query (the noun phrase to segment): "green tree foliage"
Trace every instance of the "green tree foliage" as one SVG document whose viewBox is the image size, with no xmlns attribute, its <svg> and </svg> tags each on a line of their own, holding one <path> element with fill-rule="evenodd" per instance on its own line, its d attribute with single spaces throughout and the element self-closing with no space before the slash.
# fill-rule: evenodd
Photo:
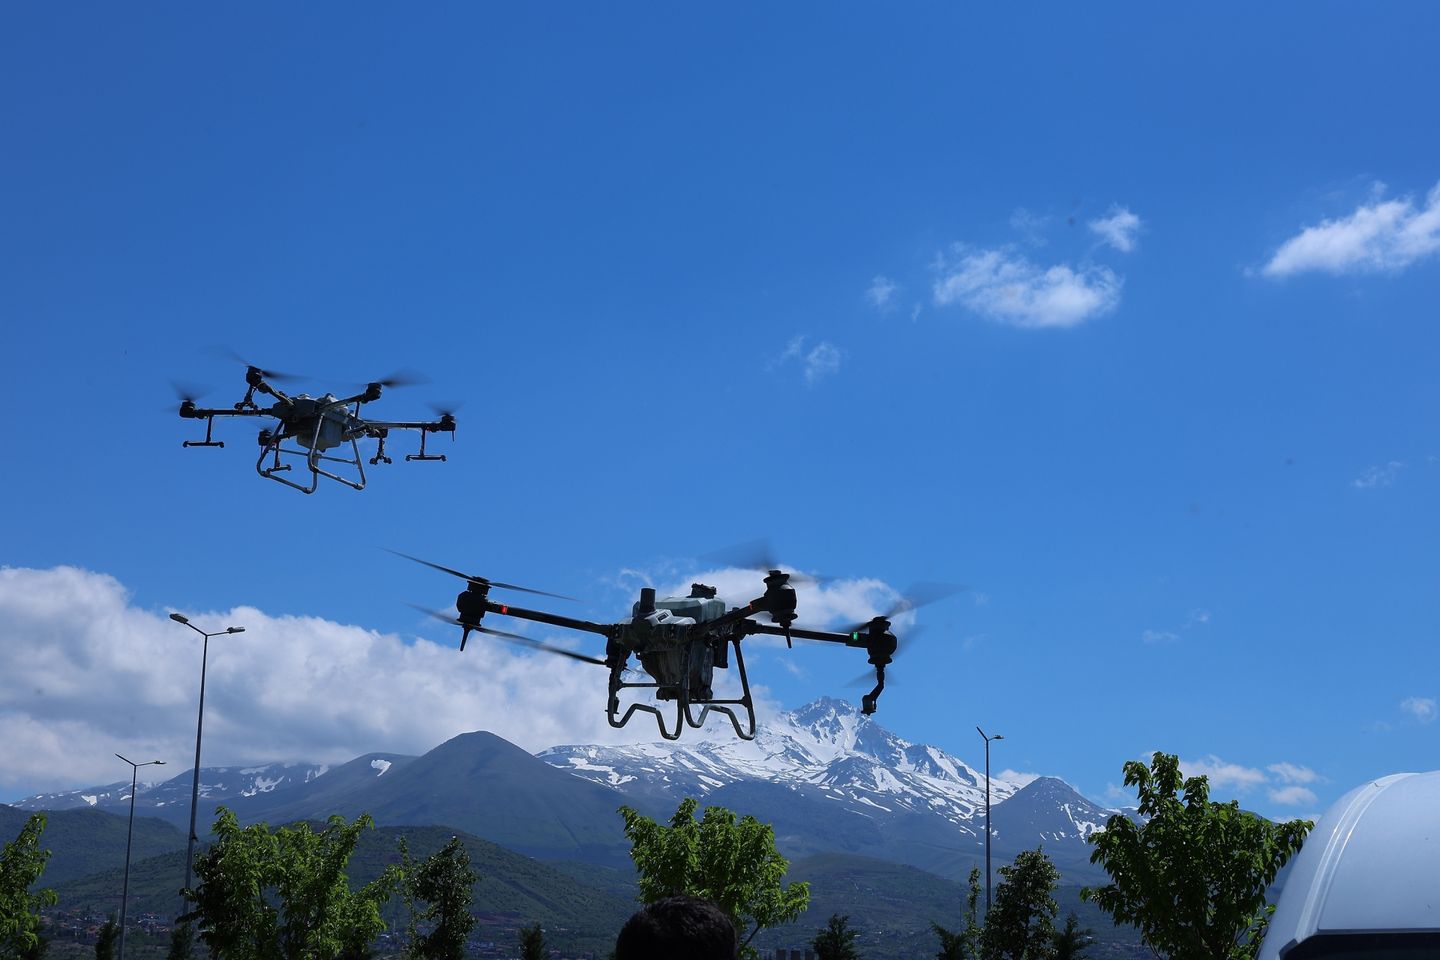
<svg viewBox="0 0 1440 960">
<path fill-rule="evenodd" d="M 442 849 L 418 865 L 411 860 L 402 836 L 400 843 L 403 878 L 401 888 L 410 911 L 408 956 L 414 960 L 463 960 L 465 945 L 476 922 L 470 911 L 473 900 L 473 887 L 478 878 L 471 866 L 469 855 L 458 838 L 453 837 Z M 414 907 L 417 901 L 426 904 L 421 910 Z"/>
<path fill-rule="evenodd" d="M 1060 873 L 1039 849 L 1020 853 L 1012 865 L 999 868 L 1001 880 L 995 887 L 992 906 L 986 915 L 980 939 L 980 960 L 1048 960 L 1052 953 L 1054 934 L 1054 918 L 1058 909 L 1053 892 Z"/>
<path fill-rule="evenodd" d="M 1069 911 L 1063 928 L 1055 932 L 1053 941 L 1052 960 L 1087 960 L 1085 950 L 1094 940 L 1093 930 L 1079 927 L 1078 915 L 1073 911 Z"/>
<path fill-rule="evenodd" d="M 31 888 L 38 882 L 51 852 L 40 848 L 40 837 L 46 825 L 44 814 L 35 814 L 29 818 L 14 841 L 6 843 L 0 854 L 0 960 L 30 957 L 40 946 L 40 910 L 56 903 L 56 894 L 48 888 L 33 892 Z"/>
<path fill-rule="evenodd" d="M 193 930 L 189 923 L 176 922 L 172 927 L 167 955 L 167 960 L 190 960 L 193 956 L 193 945 L 194 937 Z"/>
<path fill-rule="evenodd" d="M 114 960 L 116 946 L 119 936 L 119 926 L 112 914 L 99 929 L 95 946 L 95 954 L 96 960 Z"/>
<path fill-rule="evenodd" d="M 196 862 L 197 887 L 182 892 L 195 908 L 180 921 L 197 923 L 200 939 L 222 960 L 349 960 L 367 956 L 371 942 L 385 928 L 379 910 L 398 880 L 398 871 L 391 870 L 359 891 L 351 891 L 344 870 L 362 831 L 373 825 L 367 814 L 348 824 L 340 817 L 331 817 L 324 831 L 316 833 L 303 823 L 273 832 L 263 823 L 241 829 L 233 812 L 221 807 L 214 826 L 215 842 Z"/>
<path fill-rule="evenodd" d="M 667 828 L 626 806 L 620 808 L 639 878 L 640 899 L 647 904 L 668 896 L 689 895 L 709 899 L 729 914 L 741 936 L 741 956 L 754 956 L 750 942 L 761 929 L 796 920 L 809 904 L 809 886 L 804 881 L 781 885 L 789 862 L 776 851 L 773 828 L 748 815 L 738 820 L 733 812 L 721 807 L 709 806 L 699 822 L 694 817 L 699 801 L 689 797 L 682 802 Z"/>
<path fill-rule="evenodd" d="M 968 879 L 967 903 L 964 927 L 957 932 L 932 922 L 931 926 L 940 941 L 940 948 L 936 955 L 937 960 L 975 960 L 979 955 L 981 928 L 978 918 L 978 904 L 981 892 L 979 867 L 973 868 Z"/>
<path fill-rule="evenodd" d="M 859 960 L 859 954 L 854 942 L 859 934 L 848 927 L 848 916 L 832 914 L 827 923 L 826 927 L 818 931 L 811 944 L 817 960 Z"/>
<path fill-rule="evenodd" d="M 521 929 L 520 934 L 521 960 L 543 960 L 546 956 L 546 947 L 542 927 L 538 921 Z"/>
<path fill-rule="evenodd" d="M 1093 834 L 1091 862 L 1100 864 L 1111 877 L 1110 885 L 1082 890 L 1082 896 L 1107 911 L 1118 922 L 1138 927 L 1143 941 L 1157 953 L 1174 960 L 1250 960 L 1256 955 L 1273 907 L 1266 906 L 1265 891 L 1283 865 L 1299 850 L 1312 823 L 1301 819 L 1278 824 L 1240 809 L 1237 801 L 1221 803 L 1209 801 L 1207 777 L 1182 779 L 1177 756 L 1156 752 L 1149 767 L 1137 760 L 1125 763 L 1125 785 L 1137 787 L 1142 824 L 1122 815 L 1111 816 L 1104 831 Z"/>
</svg>

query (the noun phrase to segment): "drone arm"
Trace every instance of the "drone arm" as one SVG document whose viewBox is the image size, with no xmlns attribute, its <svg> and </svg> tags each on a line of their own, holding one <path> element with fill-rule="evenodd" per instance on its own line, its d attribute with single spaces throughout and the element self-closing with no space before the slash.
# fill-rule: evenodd
<svg viewBox="0 0 1440 960">
<path fill-rule="evenodd" d="M 617 628 L 615 624 L 603 624 L 552 614 L 542 611 L 530 610 L 492 601 L 487 599 L 485 603 L 485 612 L 498 614 L 569 629 L 598 634 L 609 639 L 615 635 Z"/>
<path fill-rule="evenodd" d="M 865 638 L 849 634 L 814 630 L 805 628 L 791 627 L 788 632 L 790 637 L 819 641 L 839 643 L 853 647 L 866 648 Z M 777 625 L 760 623 L 751 621 L 746 629 L 748 633 L 782 636 L 786 635 L 785 629 Z"/>
</svg>

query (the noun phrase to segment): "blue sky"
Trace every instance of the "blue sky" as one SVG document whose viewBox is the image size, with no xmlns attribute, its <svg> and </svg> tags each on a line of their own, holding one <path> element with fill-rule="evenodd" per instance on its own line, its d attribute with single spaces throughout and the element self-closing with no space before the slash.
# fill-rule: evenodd
<svg viewBox="0 0 1440 960">
<path fill-rule="evenodd" d="M 1435 766 L 1440 606 L 1440 389 L 1434 307 L 1440 287 L 1440 139 L 1432 122 L 1437 11 L 1428 4 L 1010 9 L 799 4 L 713 7 L 252 5 L 223 11 L 178 5 L 9 7 L 0 18 L 0 301 L 7 347 L 0 393 L 13 427 L 0 527 L 2 642 L 0 799 L 120 777 L 103 764 L 118 743 L 170 751 L 179 770 L 198 663 L 164 611 L 251 617 L 250 650 L 292 653 L 346 627 L 349 646 L 303 648 L 303 664 L 367 655 L 356 635 L 449 642 L 401 603 L 448 604 L 453 582 L 377 550 L 382 546 L 582 598 L 575 615 L 618 619 L 640 583 L 684 584 L 705 552 L 764 535 L 797 567 L 905 585 L 941 579 L 972 589 L 921 614 L 929 631 L 898 660 L 877 720 L 979 763 L 978 723 L 1005 733 L 997 764 L 1060 776 L 1103 800 L 1125 761 L 1162 748 L 1216 774 L 1216 789 L 1270 815 L 1309 815 L 1367 776 Z M 463 403 L 449 463 L 381 466 L 361 494 L 330 485 L 307 498 L 255 476 L 252 428 L 224 425 L 225 450 L 181 450 L 196 427 L 173 416 L 172 378 L 211 385 L 217 405 L 240 398 L 243 368 L 215 354 L 216 344 L 329 389 L 413 366 L 434 382 L 385 395 L 376 414 L 424 416 L 428 400 Z M 602 683 L 504 650 L 434 662 L 488 691 L 474 703 L 458 688 L 407 688 L 398 707 L 352 738 L 322 686 L 217 697 L 217 739 L 207 763 L 422 748 L 487 723 L 519 742 L 585 734 L 603 704 Z M 857 700 L 855 650 L 759 651 L 753 657 L 771 707 L 794 707 L 826 692 Z M 323 716 L 309 740 L 278 732 L 300 714 Z M 73 736 L 38 749 L 62 719 Z"/>
</svg>

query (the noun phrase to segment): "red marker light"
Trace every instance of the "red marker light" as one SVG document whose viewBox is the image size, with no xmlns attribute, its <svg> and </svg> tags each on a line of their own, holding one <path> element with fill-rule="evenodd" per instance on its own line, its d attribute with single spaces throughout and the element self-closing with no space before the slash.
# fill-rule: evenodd
<svg viewBox="0 0 1440 960">
<path fill-rule="evenodd" d="M 499 613 L 508 615 L 508 605 L 500 605 Z"/>
</svg>

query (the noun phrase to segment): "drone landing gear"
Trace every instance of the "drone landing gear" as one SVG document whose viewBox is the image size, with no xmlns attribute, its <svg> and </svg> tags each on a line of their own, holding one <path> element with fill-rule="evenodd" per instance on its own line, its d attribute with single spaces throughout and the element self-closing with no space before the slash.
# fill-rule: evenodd
<svg viewBox="0 0 1440 960">
<path fill-rule="evenodd" d="M 712 696 L 692 697 L 688 670 L 680 684 L 668 684 L 657 682 L 627 682 L 622 679 L 624 664 L 612 666 L 609 697 L 607 704 L 607 719 L 611 727 L 624 727 L 636 712 L 654 715 L 662 737 L 667 740 L 679 740 L 685 726 L 701 729 L 711 712 L 728 717 L 739 739 L 754 740 L 756 733 L 756 721 L 752 698 L 739 641 L 734 639 L 735 656 L 743 694 L 737 699 L 716 700 Z M 661 708 L 639 702 L 631 703 L 617 719 L 620 710 L 619 691 L 625 688 L 654 689 L 659 700 L 672 700 L 676 703 L 673 730 L 666 728 L 665 715 Z M 746 717 L 745 724 L 731 707 L 743 707 Z M 699 717 L 692 716 L 691 705 L 701 706 Z M 702 651 L 708 656 L 709 649 L 701 646 Z"/>
<path fill-rule="evenodd" d="M 323 418 L 317 421 L 309 450 L 283 448 L 282 432 L 261 431 L 260 439 L 262 450 L 256 465 L 257 472 L 263 477 L 277 481 L 309 495 L 317 489 L 319 476 L 325 476 L 356 490 L 363 490 L 366 482 L 363 467 L 363 459 L 358 448 L 358 443 L 353 437 L 349 438 L 353 458 L 331 456 L 320 452 L 319 438 L 324 422 Z M 288 456 L 304 456 L 311 475 L 309 485 L 304 485 L 276 474 L 291 470 L 291 464 L 282 463 L 281 454 Z M 358 482 L 325 469 L 320 464 L 323 460 L 355 467 L 358 473 Z M 265 466 L 267 457 L 271 459 L 271 465 Z"/>
<path fill-rule="evenodd" d="M 184 441 L 182 446 L 186 448 L 193 447 L 224 447 L 224 441 L 212 441 L 213 418 L 215 418 L 211 415 L 206 417 L 206 435 L 204 441 Z"/>
<path fill-rule="evenodd" d="M 405 458 L 406 462 L 419 461 L 438 461 L 442 462 L 446 461 L 446 455 L 426 455 L 426 435 L 427 431 L 421 429 L 420 434 L 420 450 L 418 454 L 407 454 Z M 383 449 L 383 439 L 382 441 L 382 451 Z M 386 463 L 390 462 L 387 458 Z"/>
</svg>

